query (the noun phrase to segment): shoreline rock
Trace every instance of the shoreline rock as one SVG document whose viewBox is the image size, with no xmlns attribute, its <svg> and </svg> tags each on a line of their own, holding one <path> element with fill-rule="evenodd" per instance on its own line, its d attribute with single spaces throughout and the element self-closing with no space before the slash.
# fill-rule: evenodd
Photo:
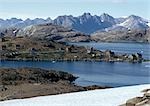
<svg viewBox="0 0 150 106">
<path fill-rule="evenodd" d="M 82 86 L 77 85 L 73 82 L 79 77 L 73 76 L 73 75 L 66 72 L 51 70 L 47 70 L 36 68 L 19 68 L 15 69 L 11 68 L 0 68 L 0 101 L 14 99 L 20 99 L 33 97 L 40 96 L 53 95 L 65 93 L 75 92 L 91 90 L 98 89 L 102 89 L 111 88 L 109 87 L 103 87 L 96 85 L 84 87 Z"/>
<path fill-rule="evenodd" d="M 40 61 L 44 60 L 51 61 L 97 61 L 116 62 L 134 62 L 132 63 L 139 62 L 137 63 L 143 62 L 144 58 L 143 60 L 142 54 L 138 53 L 132 54 L 131 55 L 127 54 L 118 54 L 110 50 L 102 51 L 95 49 L 92 47 L 88 47 L 72 45 L 61 43 L 59 42 L 36 39 L 25 38 L 21 37 L 16 37 L 12 38 L 10 37 L 6 37 L 4 41 L 1 43 L 0 44 L 1 47 L 0 52 L 1 54 L 0 59 L 3 60 L 22 60 L 29 61 L 27 60 L 36 61 Z"/>
<path fill-rule="evenodd" d="M 144 93 L 143 96 L 139 97 L 137 97 L 127 100 L 125 104 L 119 106 L 150 106 L 150 89 L 146 89 L 142 91 Z"/>
</svg>

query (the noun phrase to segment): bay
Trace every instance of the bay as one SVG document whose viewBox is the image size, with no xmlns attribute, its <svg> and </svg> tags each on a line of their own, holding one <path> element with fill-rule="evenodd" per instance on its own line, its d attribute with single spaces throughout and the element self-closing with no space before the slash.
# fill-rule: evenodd
<svg viewBox="0 0 150 106">
<path fill-rule="evenodd" d="M 48 69 L 52 69 L 64 71 L 74 74 L 74 75 L 79 77 L 75 82 L 75 83 L 83 86 L 92 85 L 97 85 L 110 86 L 114 87 L 130 85 L 143 84 L 150 83 L 150 62 L 137 63 L 119 62 L 110 63 L 108 62 L 85 62 L 81 61 L 71 62 L 43 61 L 0 61 L 0 68 L 13 68 L 30 67 Z M 129 43 L 74 43 L 75 45 L 86 46 L 94 47 L 95 48 L 104 51 L 108 49 L 113 51 L 117 53 L 125 53 L 129 54 L 136 53 L 142 53 L 143 57 L 147 59 L 150 59 L 150 54 L 149 49 L 150 45 L 149 44 Z"/>
</svg>

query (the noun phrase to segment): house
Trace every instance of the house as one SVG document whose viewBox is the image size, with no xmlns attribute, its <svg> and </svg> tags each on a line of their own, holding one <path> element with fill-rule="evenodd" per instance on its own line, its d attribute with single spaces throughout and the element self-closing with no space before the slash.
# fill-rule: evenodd
<svg viewBox="0 0 150 106">
<path fill-rule="evenodd" d="M 131 60 L 135 59 L 134 58 L 134 56 L 132 54 L 127 57 Z"/>
<path fill-rule="evenodd" d="M 18 51 L 21 47 L 21 45 L 17 44 L 16 43 L 16 48 Z"/>
<path fill-rule="evenodd" d="M 70 52 L 70 50 L 67 46 L 65 49 L 66 52 Z"/>
<path fill-rule="evenodd" d="M 142 59 L 142 54 L 138 53 L 134 54 L 132 54 L 128 56 L 129 60 L 135 62 L 142 62 L 143 58 Z"/>
<path fill-rule="evenodd" d="M 136 57 L 138 62 L 142 62 L 143 58 L 142 59 L 142 54 L 138 53 L 135 54 Z"/>
<path fill-rule="evenodd" d="M 66 53 L 67 52 L 73 53 L 77 53 L 78 51 L 78 49 L 77 51 L 73 45 L 69 47 L 68 47 L 65 48 Z"/>
<path fill-rule="evenodd" d="M 142 54 L 138 53 L 135 54 L 135 55 L 138 59 L 142 59 Z"/>
<path fill-rule="evenodd" d="M 106 50 L 104 53 L 106 57 L 110 58 L 115 56 L 115 53 L 110 50 Z"/>
<path fill-rule="evenodd" d="M 94 50 L 94 48 L 92 46 L 91 48 L 89 47 L 85 48 L 87 49 L 87 53 L 89 54 L 93 52 Z"/>
</svg>

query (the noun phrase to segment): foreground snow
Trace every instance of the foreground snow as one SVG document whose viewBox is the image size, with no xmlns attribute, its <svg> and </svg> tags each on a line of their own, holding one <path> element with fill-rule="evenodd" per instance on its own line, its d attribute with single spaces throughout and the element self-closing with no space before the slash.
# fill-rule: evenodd
<svg viewBox="0 0 150 106">
<path fill-rule="evenodd" d="M 22 99 L 12 100 L 0 102 L 0 106 L 117 106 L 126 102 L 126 100 L 130 99 L 137 96 L 141 96 L 142 95 L 141 91 L 144 89 L 150 88 L 150 84 L 144 84 L 146 85 L 141 85 L 125 87 L 115 88 L 110 89 L 98 90 L 89 91 L 73 93 L 57 95 L 49 96 L 44 96 L 32 98 L 26 99 Z"/>
</svg>

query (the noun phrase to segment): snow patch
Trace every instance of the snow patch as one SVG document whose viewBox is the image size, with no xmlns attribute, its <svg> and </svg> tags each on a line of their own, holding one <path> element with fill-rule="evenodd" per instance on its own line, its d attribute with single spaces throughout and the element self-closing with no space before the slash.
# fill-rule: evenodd
<svg viewBox="0 0 150 106">
<path fill-rule="evenodd" d="M 52 106 L 117 106 L 122 104 L 126 102 L 126 100 L 130 99 L 137 96 L 141 96 L 143 95 L 141 92 L 142 90 L 150 88 L 150 84 L 147 84 L 143 85 L 131 86 L 125 87 L 113 88 L 109 89 L 99 90 L 88 91 L 73 93 L 63 94 L 59 95 L 47 96 L 36 97 L 27 99 L 19 99 L 6 101 L 0 102 L 0 106 L 49 106 L 47 105 Z"/>
<path fill-rule="evenodd" d="M 150 27 L 150 23 L 149 21 L 147 25 Z"/>
</svg>

